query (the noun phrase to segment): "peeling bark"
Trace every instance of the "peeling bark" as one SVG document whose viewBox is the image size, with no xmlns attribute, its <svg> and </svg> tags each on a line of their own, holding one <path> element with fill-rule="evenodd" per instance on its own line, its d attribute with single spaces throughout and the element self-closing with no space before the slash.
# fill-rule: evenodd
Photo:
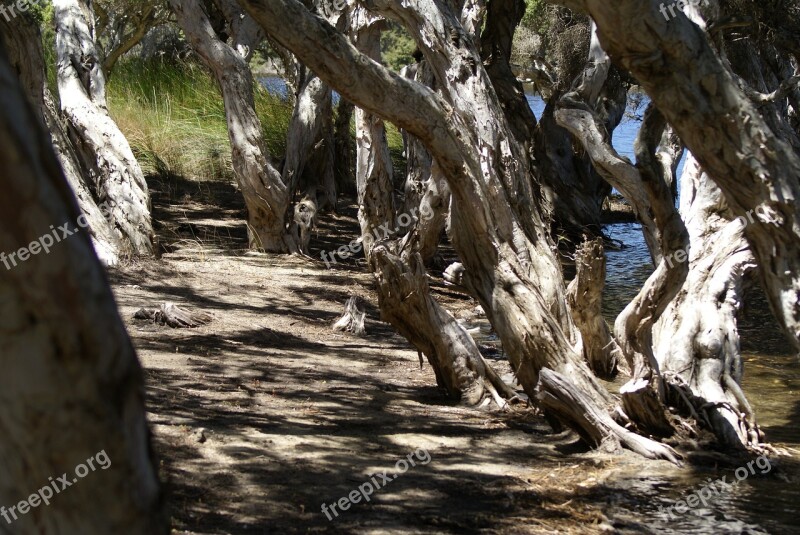
<svg viewBox="0 0 800 535">
<path fill-rule="evenodd" d="M 743 371 L 736 317 L 742 305 L 742 287 L 744 279 L 755 267 L 755 260 L 742 232 L 748 220 L 730 218 L 727 206 L 718 188 L 702 171 L 691 154 L 686 163 L 681 181 L 681 211 L 685 218 L 690 237 L 689 274 L 679 293 L 669 306 L 656 326 L 654 342 L 656 357 L 668 387 L 667 398 L 670 405 L 697 419 L 699 425 L 711 429 L 720 443 L 730 448 L 757 447 L 762 439 L 753 412 L 740 387 Z"/>
<path fill-rule="evenodd" d="M 57 76 L 61 108 L 69 127 L 69 135 L 84 172 L 88 172 L 87 182 L 99 203 L 108 203 L 111 208 L 111 221 L 125 252 L 137 255 L 149 255 L 153 253 L 153 232 L 150 213 L 150 199 L 143 173 L 125 137 L 108 114 L 106 105 L 105 78 L 95 45 L 94 18 L 90 3 L 86 0 L 53 0 L 56 35 Z"/>
<path fill-rule="evenodd" d="M 412 33 L 446 94 L 446 100 L 427 88 L 396 75 L 358 53 L 338 32 L 313 17 L 297 0 L 241 0 L 251 14 L 276 39 L 299 56 L 312 69 L 355 104 L 398 125 L 423 141 L 439 164 L 452 192 L 451 239 L 465 266 L 465 282 L 480 301 L 502 341 L 524 390 L 532 397 L 542 368 L 551 367 L 566 377 L 596 405 L 598 411 L 605 411 L 613 400 L 592 375 L 581 356 L 581 340 L 565 304 L 563 276 L 538 201 L 533 195 L 529 165 L 520 165 L 527 157 L 513 138 L 475 46 L 451 11 L 433 0 L 402 1 L 380 0 L 365 2 L 368 7 L 401 21 Z M 647 449 L 651 455 L 664 456 L 664 446 Z M 621 440 L 623 432 L 613 428 L 614 440 Z"/>
<path fill-rule="evenodd" d="M 774 135 L 755 106 L 741 90 L 709 44 L 702 28 L 681 17 L 665 21 L 655 3 L 623 0 L 612 5 L 599 0 L 571 0 L 563 4 L 587 11 L 597 23 L 604 48 L 637 78 L 678 134 L 722 191 L 735 216 L 746 217 L 758 211 L 754 223 L 745 227 L 745 234 L 759 263 L 761 277 L 773 310 L 795 347 L 800 350 L 800 201 L 800 157 L 790 144 Z"/>
<path fill-rule="evenodd" d="M 618 363 L 624 357 L 602 315 L 602 293 L 605 285 L 606 263 L 602 239 L 598 238 L 590 241 L 586 241 L 578 247 L 575 258 L 576 268 L 576 276 L 567 288 L 567 297 L 570 309 L 583 339 L 585 357 L 592 371 L 601 378 L 613 378 L 618 370 Z"/>
<path fill-rule="evenodd" d="M 109 222 L 100 210 L 84 177 L 84 171 L 67 134 L 67 126 L 60 114 L 46 85 L 44 59 L 41 33 L 37 21 L 25 15 L 20 15 L 15 19 L 13 24 L 0 17 L 0 34 L 5 42 L 12 67 L 16 72 L 41 123 L 46 126 L 50 134 L 51 140 L 68 182 L 77 198 L 80 209 L 86 218 L 94 249 L 104 266 L 113 266 L 119 262 L 119 242 Z"/>
<path fill-rule="evenodd" d="M 273 252 L 295 252 L 298 246 L 286 229 L 285 218 L 291 193 L 270 161 L 268 149 L 263 139 L 261 123 L 255 111 L 253 76 L 243 54 L 218 39 L 203 8 L 198 0 L 172 0 L 171 4 L 178 20 L 192 46 L 204 62 L 212 71 L 220 86 L 225 106 L 234 170 L 238 185 L 243 195 L 248 212 L 248 231 L 250 247 Z"/>
<path fill-rule="evenodd" d="M 373 230 L 395 221 L 392 169 L 383 121 L 365 110 L 356 108 L 357 180 L 359 204 L 359 216 L 365 255 L 376 278 L 382 318 L 389 322 L 421 352 L 425 354 L 434 370 L 438 384 L 450 397 L 468 405 L 477 405 L 489 394 L 501 406 L 505 405 L 503 398 L 513 397 L 514 393 L 499 377 L 483 358 L 471 335 L 432 297 L 419 249 L 419 225 L 403 238 L 381 239 L 376 242 L 372 235 Z M 357 48 L 375 60 L 380 58 L 380 23 L 370 24 L 368 16 L 356 31 Z M 429 215 L 423 207 L 422 213 Z M 412 213 L 417 214 L 416 206 Z"/>
</svg>

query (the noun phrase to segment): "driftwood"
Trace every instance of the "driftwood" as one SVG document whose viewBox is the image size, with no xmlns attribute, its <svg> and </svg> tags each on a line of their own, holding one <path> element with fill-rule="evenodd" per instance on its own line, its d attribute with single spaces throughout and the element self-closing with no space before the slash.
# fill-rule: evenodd
<svg viewBox="0 0 800 535">
<path fill-rule="evenodd" d="M 172 303 L 164 303 L 157 309 L 141 309 L 134 314 L 134 318 L 151 320 L 155 323 L 162 325 L 168 325 L 173 328 L 195 328 L 210 323 L 214 317 L 204 312 L 192 312 L 184 308 L 179 307 Z"/>
<path fill-rule="evenodd" d="M 365 317 L 364 304 L 363 299 L 357 296 L 352 296 L 347 302 L 345 306 L 345 311 L 341 318 L 334 323 L 333 327 L 333 331 L 350 332 L 356 335 L 361 336 L 365 334 L 365 325 L 364 327 Z"/>
</svg>

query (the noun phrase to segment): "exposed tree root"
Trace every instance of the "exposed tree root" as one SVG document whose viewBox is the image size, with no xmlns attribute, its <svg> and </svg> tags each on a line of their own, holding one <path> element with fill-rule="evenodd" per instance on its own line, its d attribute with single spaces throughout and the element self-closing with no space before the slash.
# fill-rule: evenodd
<svg viewBox="0 0 800 535">
<path fill-rule="evenodd" d="M 577 389 L 566 377 L 545 367 L 540 371 L 536 397 L 541 407 L 555 416 L 566 425 L 574 430 L 591 446 L 614 452 L 623 446 L 643 456 L 653 459 L 664 459 L 680 466 L 680 455 L 669 446 L 655 441 L 627 430 L 612 419 L 607 412 L 600 407 L 585 394 Z"/>
</svg>

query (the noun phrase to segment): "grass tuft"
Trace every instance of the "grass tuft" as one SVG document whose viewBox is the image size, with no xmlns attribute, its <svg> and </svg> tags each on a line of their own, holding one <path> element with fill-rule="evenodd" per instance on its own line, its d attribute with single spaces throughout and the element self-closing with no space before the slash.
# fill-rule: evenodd
<svg viewBox="0 0 800 535">
<path fill-rule="evenodd" d="M 232 179 L 231 153 L 223 101 L 218 86 L 210 73 L 204 67 L 192 62 L 177 64 L 155 58 L 148 60 L 130 59 L 122 62 L 115 68 L 108 87 L 109 108 L 112 116 L 128 139 L 138 160 L 147 174 L 177 175 L 198 180 Z M 292 112 L 291 105 L 279 96 L 271 94 L 259 85 L 255 90 L 256 109 L 261 121 L 267 146 L 272 153 L 280 158 L 285 150 L 286 133 Z"/>
</svg>

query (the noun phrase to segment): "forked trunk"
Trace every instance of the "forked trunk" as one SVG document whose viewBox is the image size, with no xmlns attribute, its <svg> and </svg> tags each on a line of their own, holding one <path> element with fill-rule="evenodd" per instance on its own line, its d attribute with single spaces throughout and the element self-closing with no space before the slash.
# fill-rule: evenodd
<svg viewBox="0 0 800 535">
<path fill-rule="evenodd" d="M 273 36 L 346 97 L 368 111 L 391 121 L 421 139 L 436 159 L 453 193 L 450 237 L 466 269 L 464 282 L 480 301 L 502 341 L 523 388 L 533 398 L 541 370 L 550 367 L 565 376 L 597 406 L 597 411 L 606 411 L 612 400 L 606 390 L 596 381 L 582 358 L 580 336 L 567 309 L 563 276 L 549 232 L 532 189 L 534 185 L 526 158 L 510 131 L 472 38 L 466 34 L 458 19 L 444 4 L 430 0 L 373 0 L 367 6 L 399 21 L 409 30 L 431 66 L 447 98 L 441 98 L 426 87 L 407 80 L 370 61 L 295 0 L 241 0 L 251 14 Z M 640 437 L 654 455 L 664 456 L 665 447 Z M 618 446 L 622 438 L 616 428 L 608 443 Z"/>
<path fill-rule="evenodd" d="M 753 411 L 740 386 L 743 373 L 736 316 L 742 305 L 742 287 L 744 279 L 755 267 L 755 260 L 743 235 L 743 229 L 750 222 L 742 218 L 732 219 L 719 189 L 702 171 L 694 158 L 690 156 L 687 160 L 681 180 L 681 211 L 685 218 L 690 237 L 689 272 L 686 281 L 655 327 L 654 338 L 656 357 L 667 386 L 667 402 L 685 415 L 694 417 L 700 425 L 711 430 L 721 444 L 733 448 L 758 446 L 761 439 Z"/>
</svg>

